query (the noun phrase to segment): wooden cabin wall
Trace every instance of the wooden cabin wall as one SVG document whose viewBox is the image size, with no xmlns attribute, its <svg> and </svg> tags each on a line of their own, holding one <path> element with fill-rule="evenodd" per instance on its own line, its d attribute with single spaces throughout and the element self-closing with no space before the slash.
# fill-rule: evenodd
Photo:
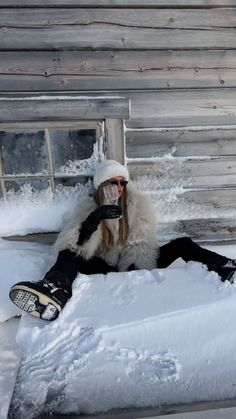
<svg viewBox="0 0 236 419">
<path fill-rule="evenodd" d="M 127 159 L 133 178 L 141 184 L 149 185 L 149 189 L 156 201 L 162 224 L 174 222 L 177 234 L 189 234 L 196 238 L 211 237 L 234 238 L 236 234 L 236 67 L 236 0 L 31 0 L 0 0 L 0 94 L 4 96 L 14 94 L 36 93 L 79 94 L 83 93 L 124 96 L 131 98 L 131 118 L 126 121 L 126 147 Z M 168 194 L 170 198 L 168 211 L 166 205 Z"/>
</svg>

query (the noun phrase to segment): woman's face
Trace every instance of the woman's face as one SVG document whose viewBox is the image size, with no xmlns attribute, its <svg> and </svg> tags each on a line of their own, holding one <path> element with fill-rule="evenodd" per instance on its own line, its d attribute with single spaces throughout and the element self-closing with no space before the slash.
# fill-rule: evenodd
<svg viewBox="0 0 236 419">
<path fill-rule="evenodd" d="M 124 188 L 128 183 L 129 182 L 126 182 L 122 176 L 119 176 L 112 178 L 105 182 L 105 185 L 114 184 L 112 185 L 117 185 L 118 193 L 119 198 L 120 198 L 123 192 Z"/>
</svg>

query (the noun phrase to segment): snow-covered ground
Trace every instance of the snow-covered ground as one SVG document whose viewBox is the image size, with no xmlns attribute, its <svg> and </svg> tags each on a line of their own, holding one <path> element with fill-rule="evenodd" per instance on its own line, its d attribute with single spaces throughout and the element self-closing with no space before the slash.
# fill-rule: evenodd
<svg viewBox="0 0 236 419">
<path fill-rule="evenodd" d="M 21 354 L 22 362 L 19 382 L 17 386 L 18 401 L 23 409 L 16 414 L 17 419 L 25 418 L 29 419 L 45 408 L 63 413 L 76 412 L 92 413 L 117 408 L 146 407 L 184 402 L 192 402 L 236 397 L 236 286 L 221 282 L 217 274 L 196 263 L 185 264 L 179 260 L 167 269 L 89 276 L 79 275 L 74 283 L 73 295 L 56 322 L 45 322 L 24 314 L 21 319 L 13 317 L 21 314 L 8 298 L 8 292 L 11 285 L 20 280 L 37 280 L 43 276 L 57 256 L 51 246 L 33 243 L 16 243 L 0 239 L 0 285 L 1 289 L 0 322 L 1 355 L 0 364 L 0 391 L 2 402 L 0 412 L 0 419 L 5 419 Z M 50 196 L 40 194 L 32 199 L 31 190 L 26 190 L 22 197 L 14 197 L 0 207 L 1 219 L 6 221 L 0 227 L 0 236 L 59 228 L 73 207 L 73 199 L 64 194 L 52 201 Z M 231 258 L 236 258 L 236 246 L 213 247 L 217 251 Z M 78 196 L 87 191 L 78 191 Z"/>
<path fill-rule="evenodd" d="M 47 409 L 62 412 L 83 412 L 90 413 L 114 408 L 155 406 L 160 404 L 222 399 L 236 396 L 236 331 L 235 327 L 236 307 L 236 286 L 221 282 L 216 273 L 210 273 L 198 263 L 184 263 L 178 260 L 169 269 L 89 276 L 79 275 L 74 283 L 73 296 L 57 320 L 51 323 L 39 320 L 24 314 L 20 321 L 15 319 L 2 323 L 0 329 L 2 346 L 1 369 L 1 391 L 7 407 L 21 352 L 23 359 L 20 375 L 21 381 L 17 388 L 22 411 L 17 417 L 31 417 L 30 410 L 40 412 L 46 402 Z M 0 240 L 1 284 L 1 321 L 18 314 L 18 310 L 7 298 L 9 286 L 20 279 L 39 279 L 55 259 L 54 251 L 46 245 L 7 242 Z M 235 256 L 236 246 L 224 246 L 216 250 L 231 257 Z M 19 322 L 16 344 L 13 339 Z M 0 418 L 4 418 L 4 404 Z"/>
</svg>

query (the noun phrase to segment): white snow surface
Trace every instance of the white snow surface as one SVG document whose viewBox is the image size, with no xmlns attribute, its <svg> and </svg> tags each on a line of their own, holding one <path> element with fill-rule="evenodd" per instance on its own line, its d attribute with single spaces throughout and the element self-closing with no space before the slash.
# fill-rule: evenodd
<svg viewBox="0 0 236 419">
<path fill-rule="evenodd" d="M 19 409 L 15 417 L 31 419 L 44 410 L 65 413 L 93 413 L 123 408 L 146 407 L 185 402 L 222 399 L 236 397 L 236 332 L 235 328 L 236 308 L 236 285 L 221 282 L 216 273 L 207 271 L 206 267 L 194 262 L 185 264 L 179 260 L 167 269 L 87 276 L 79 274 L 74 282 L 72 297 L 56 321 L 48 322 L 35 319 L 24 313 L 20 321 L 12 317 L 20 315 L 20 311 L 8 300 L 9 287 L 20 280 L 37 280 L 43 277 L 57 256 L 52 247 L 34 243 L 11 242 L 0 239 L 0 281 L 1 287 L 0 322 L 1 355 L 0 366 L 0 391 L 3 402 L 0 411 L 0 419 L 5 419 L 21 354 L 22 362 L 16 388 L 15 406 Z M 87 189 L 66 190 L 54 198 L 46 191 L 34 195 L 29 187 L 22 195 L 14 195 L 0 207 L 0 235 L 11 234 L 23 234 L 34 231 L 58 230 L 72 210 L 75 202 Z M 213 248 L 232 259 L 236 257 L 236 245 Z M 165 200 L 165 209 L 169 203 Z"/>
<path fill-rule="evenodd" d="M 147 407 L 175 403 L 222 399 L 236 396 L 235 378 L 236 374 L 236 332 L 235 328 L 236 306 L 236 285 L 221 282 L 216 273 L 208 271 L 202 264 L 191 262 L 185 264 L 179 260 L 166 269 L 88 276 L 79 274 L 73 285 L 73 295 L 56 321 L 52 322 L 41 321 L 24 313 L 21 319 L 16 340 L 23 354 L 17 390 L 16 408 L 21 406 L 16 418 L 32 418 L 44 410 L 65 413 L 93 413 L 118 408 Z M 1 312 L 2 320 L 11 317 L 16 309 L 7 298 L 7 289 L 15 281 L 21 279 L 40 279 L 57 256 L 50 247 L 45 245 L 7 242 L 1 240 L 1 263 L 5 296 L 1 297 L 5 305 L 5 314 Z M 215 250 L 230 257 L 235 257 L 236 246 L 226 246 Z"/>
<path fill-rule="evenodd" d="M 7 416 L 8 409 L 12 394 L 15 382 L 21 355 L 21 349 L 17 344 L 16 346 L 15 337 L 18 326 L 20 320 L 13 318 L 6 322 L 0 324 L 0 346 L 1 350 L 0 363 L 0 393 L 1 397 L 0 410 L 0 419 L 5 419 Z"/>
</svg>

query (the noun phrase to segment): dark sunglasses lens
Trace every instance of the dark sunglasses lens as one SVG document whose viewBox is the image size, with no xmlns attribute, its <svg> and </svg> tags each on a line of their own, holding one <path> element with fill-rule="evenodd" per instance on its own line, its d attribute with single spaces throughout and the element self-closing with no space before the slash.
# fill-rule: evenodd
<svg viewBox="0 0 236 419">
<path fill-rule="evenodd" d="M 122 187 L 125 187 L 128 183 L 128 181 L 123 180 L 125 181 L 112 180 L 109 182 L 113 185 L 117 185 L 118 187 L 119 183 Z"/>
</svg>

